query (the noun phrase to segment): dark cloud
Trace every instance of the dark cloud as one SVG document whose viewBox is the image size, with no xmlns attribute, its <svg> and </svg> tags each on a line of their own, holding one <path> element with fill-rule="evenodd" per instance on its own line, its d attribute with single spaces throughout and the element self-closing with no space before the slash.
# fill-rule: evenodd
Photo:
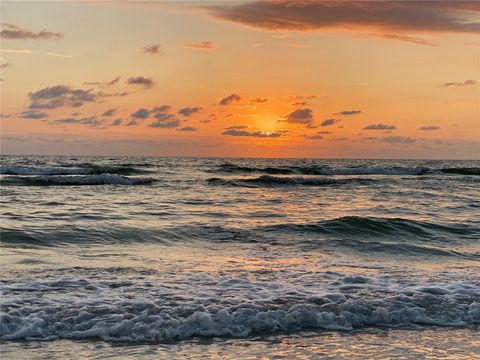
<svg viewBox="0 0 480 360">
<path fill-rule="evenodd" d="M 269 102 L 270 99 L 267 97 L 258 97 L 250 99 L 250 102 L 257 103 L 265 103 Z"/>
<path fill-rule="evenodd" d="M 475 33 L 480 30 L 478 15 L 480 11 L 480 2 L 468 1 L 417 1 L 403 0 L 391 1 L 387 0 L 367 1 L 348 0 L 340 1 L 325 0 L 307 1 L 261 1 L 257 0 L 244 3 L 211 5 L 207 7 L 210 14 L 221 19 L 266 30 L 317 31 L 335 29 L 342 29 L 380 34 L 387 33 L 450 32 L 458 32 Z"/>
<path fill-rule="evenodd" d="M 117 111 L 117 109 L 115 108 L 111 108 L 113 109 L 110 109 L 101 114 L 101 116 L 110 117 L 114 115 Z"/>
<path fill-rule="evenodd" d="M 217 45 L 209 41 L 204 41 L 200 42 L 188 43 L 184 45 L 187 48 L 198 50 L 207 51 L 211 51 L 215 49 Z"/>
<path fill-rule="evenodd" d="M 254 131 L 252 132 L 244 130 L 240 130 L 230 129 L 232 130 L 227 130 L 223 132 L 222 131 L 222 135 L 236 136 L 241 137 L 249 137 L 268 138 L 274 138 L 283 136 L 285 133 L 285 131 L 269 132 Z"/>
<path fill-rule="evenodd" d="M 20 117 L 27 119 L 43 119 L 49 116 L 48 115 L 48 114 L 44 112 L 32 110 L 28 110 L 21 113 Z"/>
<path fill-rule="evenodd" d="M 92 93 L 91 90 L 73 89 L 71 87 L 63 85 L 57 85 L 59 86 L 48 87 L 34 92 L 30 92 L 28 96 L 31 102 L 29 107 L 32 109 L 53 109 L 61 107 L 78 107 L 87 102 L 92 102 L 96 101 L 98 97 L 97 94 Z"/>
<path fill-rule="evenodd" d="M 320 125 L 320 126 L 324 127 L 326 126 L 330 126 L 340 121 L 340 120 L 335 119 L 331 118 L 332 119 L 327 119 L 321 122 Z"/>
<path fill-rule="evenodd" d="M 229 105 L 229 104 L 233 102 L 237 102 L 241 100 L 241 97 L 237 94 L 233 94 L 220 100 L 219 104 L 223 106 Z"/>
<path fill-rule="evenodd" d="M 160 105 L 162 106 L 154 107 L 151 111 L 151 113 L 162 113 L 167 112 L 171 110 L 171 106 L 169 105 Z"/>
<path fill-rule="evenodd" d="M 154 44 L 146 46 L 143 49 L 143 53 L 152 54 L 162 54 L 161 45 L 159 44 Z"/>
<path fill-rule="evenodd" d="M 308 108 L 303 108 L 305 109 L 298 109 L 288 114 L 285 121 L 290 123 L 294 123 L 307 125 L 307 126 L 312 124 L 313 118 L 313 114 L 312 110 Z"/>
<path fill-rule="evenodd" d="M 411 144 L 415 142 L 416 140 L 410 137 L 396 136 L 392 136 L 388 137 L 385 137 L 379 140 L 382 142 L 393 144 L 399 143 L 400 144 Z"/>
<path fill-rule="evenodd" d="M 93 86 L 97 86 L 106 87 L 113 86 L 119 83 L 120 79 L 120 77 L 116 77 L 116 78 L 110 81 L 102 82 L 97 81 L 91 82 L 84 82 L 84 85 Z"/>
<path fill-rule="evenodd" d="M 372 124 L 367 126 L 362 129 L 366 130 L 395 130 L 397 126 L 384 124 L 378 123 L 380 124 Z"/>
<path fill-rule="evenodd" d="M 92 117 L 78 118 L 67 118 L 55 120 L 54 119 L 52 123 L 68 124 L 75 124 L 84 125 L 92 127 L 97 127 L 103 124 L 104 121 L 98 119 L 94 116 L 90 116 Z"/>
<path fill-rule="evenodd" d="M 187 132 L 196 131 L 197 129 L 193 127 L 189 126 L 185 126 L 187 127 L 178 128 L 177 131 L 183 131 Z"/>
<path fill-rule="evenodd" d="M 339 115 L 348 116 L 360 114 L 363 112 L 359 110 L 345 110 L 332 114 L 335 115 Z"/>
<path fill-rule="evenodd" d="M 476 80 L 466 80 L 462 82 L 451 82 L 445 83 L 441 86 L 445 87 L 452 86 L 458 87 L 463 86 L 472 86 L 476 85 Z"/>
<path fill-rule="evenodd" d="M 199 107 L 187 107 L 180 109 L 177 113 L 186 117 L 189 117 L 194 114 L 199 112 L 202 109 Z"/>
<path fill-rule="evenodd" d="M 440 128 L 440 127 L 433 125 L 429 125 L 431 126 L 424 126 L 418 129 L 421 130 L 426 131 L 430 131 L 439 130 Z"/>
<path fill-rule="evenodd" d="M 143 77 L 144 76 L 139 76 L 135 77 L 132 77 L 128 78 L 127 83 L 131 85 L 142 85 L 146 88 L 150 88 L 154 86 L 155 83 L 154 82 L 152 79 Z"/>
<path fill-rule="evenodd" d="M 8 40 L 26 40 L 49 39 L 60 39 L 63 35 L 60 33 L 51 32 L 44 30 L 40 30 L 42 31 L 36 33 L 28 29 L 19 27 L 11 24 L 2 24 L 3 28 L 0 33 L 1 38 Z"/>
<path fill-rule="evenodd" d="M 317 134 L 328 135 L 328 134 L 332 134 L 332 132 L 328 131 L 321 131 L 317 132 Z"/>
<path fill-rule="evenodd" d="M 120 126 L 122 124 L 123 120 L 119 118 L 115 120 L 111 123 L 111 126 Z"/>
<path fill-rule="evenodd" d="M 139 125 L 139 124 L 135 118 L 133 119 L 132 119 L 125 125 L 128 126 L 135 126 Z"/>
<path fill-rule="evenodd" d="M 131 117 L 134 119 L 147 119 L 150 115 L 150 110 L 143 108 L 138 109 L 138 110 L 131 114 Z"/>
<path fill-rule="evenodd" d="M 225 128 L 225 130 L 240 130 L 249 128 L 249 126 L 245 125 L 236 125 L 232 126 Z"/>
<path fill-rule="evenodd" d="M 180 120 L 174 118 L 170 118 L 168 119 L 158 119 L 152 123 L 148 125 L 148 127 L 157 128 L 175 128 L 179 126 L 180 124 Z"/>
</svg>

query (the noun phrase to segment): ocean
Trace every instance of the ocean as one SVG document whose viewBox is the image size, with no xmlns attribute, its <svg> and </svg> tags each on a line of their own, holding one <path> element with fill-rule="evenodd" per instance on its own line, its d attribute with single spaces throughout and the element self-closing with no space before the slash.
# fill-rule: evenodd
<svg viewBox="0 0 480 360">
<path fill-rule="evenodd" d="M 94 358 L 268 359 L 442 358 L 463 359 L 480 358 L 480 161 L 270 159 L 45 156 L 1 156 L 1 354 L 4 359 L 48 359 Z"/>
</svg>

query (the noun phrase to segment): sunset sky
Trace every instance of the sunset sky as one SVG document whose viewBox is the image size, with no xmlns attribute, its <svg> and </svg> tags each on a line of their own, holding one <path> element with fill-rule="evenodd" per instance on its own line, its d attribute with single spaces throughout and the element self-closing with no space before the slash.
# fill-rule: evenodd
<svg viewBox="0 0 480 360">
<path fill-rule="evenodd" d="M 283 157 L 387 158 L 445 158 L 480 159 L 480 2 L 476 1 L 245 1 L 65 1 L 2 1 L 1 64 L 1 150 L 3 154 L 53 154 Z"/>
</svg>

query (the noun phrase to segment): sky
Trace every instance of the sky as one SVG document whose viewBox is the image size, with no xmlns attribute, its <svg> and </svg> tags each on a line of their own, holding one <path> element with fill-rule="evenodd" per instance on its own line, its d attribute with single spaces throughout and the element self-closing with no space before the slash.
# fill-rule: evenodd
<svg viewBox="0 0 480 360">
<path fill-rule="evenodd" d="M 1 2 L 1 154 L 10 154 L 256 157 L 475 159 L 480 159 L 480 1 L 352 1 L 348 0 L 288 1 L 69 1 L 7 1 Z"/>
</svg>

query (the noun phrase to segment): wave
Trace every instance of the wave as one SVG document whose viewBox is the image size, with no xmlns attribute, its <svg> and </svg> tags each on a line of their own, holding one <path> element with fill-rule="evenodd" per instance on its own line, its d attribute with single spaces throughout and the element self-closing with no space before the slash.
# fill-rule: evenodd
<svg viewBox="0 0 480 360">
<path fill-rule="evenodd" d="M 233 295 L 239 294 L 239 289 L 249 289 L 249 293 L 259 288 L 268 294 L 268 290 L 258 282 L 254 283 L 241 279 L 211 281 L 204 290 L 218 295 L 203 302 L 197 300 L 200 294 L 191 299 L 163 291 L 163 297 L 148 296 L 148 292 L 143 294 L 146 298 L 123 298 L 100 303 L 95 298 L 83 300 L 79 297 L 72 298 L 67 303 L 61 295 L 57 301 L 55 296 L 43 297 L 39 294 L 62 291 L 105 291 L 106 283 L 99 287 L 85 279 L 60 281 L 48 283 L 38 282 L 24 285 L 16 284 L 3 286 L 4 295 L 10 292 L 27 294 L 26 298 L 14 298 L 2 306 L 0 336 L 3 341 L 18 340 L 98 339 L 111 342 L 138 343 L 161 343 L 178 341 L 201 337 L 243 338 L 255 335 L 266 335 L 314 330 L 346 331 L 375 327 L 386 328 L 410 328 L 414 326 L 434 326 L 467 327 L 480 325 L 480 292 L 475 284 L 468 283 L 401 285 L 395 288 L 385 287 L 369 277 L 351 275 L 339 280 L 335 291 L 309 287 L 309 295 L 301 292 L 273 293 L 262 301 L 255 300 L 251 301 L 241 298 L 237 302 Z M 371 295 L 363 290 L 377 290 Z M 232 295 L 225 299 L 226 292 Z"/>
<path fill-rule="evenodd" d="M 35 167 L 13 166 L 4 166 L 0 167 L 0 174 L 7 175 L 21 175 L 25 176 L 44 175 L 98 175 L 107 174 L 126 175 L 146 173 L 150 171 L 137 169 L 130 166 L 104 166 L 89 164 L 83 164 L 86 166 L 44 167 Z"/>
<path fill-rule="evenodd" d="M 422 167 L 407 168 L 405 167 L 391 167 L 387 168 L 379 167 L 362 167 L 340 168 L 334 168 L 313 166 L 307 167 L 292 166 L 284 167 L 248 167 L 235 165 L 235 164 L 226 163 L 221 165 L 217 168 L 217 171 L 229 173 L 264 173 L 274 175 L 291 175 L 295 174 L 302 175 L 422 175 L 430 171 L 429 169 Z"/>
<path fill-rule="evenodd" d="M 104 174 L 99 175 L 85 176 L 27 176 L 29 177 L 24 176 L 20 177 L 14 176 L 5 177 L 0 181 L 1 185 L 12 186 L 73 186 L 96 185 L 149 185 L 157 180 L 150 178 L 130 178 L 118 175 Z"/>
<path fill-rule="evenodd" d="M 313 186 L 339 185 L 353 183 L 367 185 L 377 181 L 374 179 L 357 178 L 351 179 L 335 179 L 323 177 L 321 178 L 289 177 L 280 177 L 268 175 L 264 175 L 254 178 L 242 178 L 238 179 L 218 178 L 211 178 L 207 179 L 208 183 L 216 185 L 237 186 L 255 187 L 260 186 L 296 186 L 294 185 Z"/>
<path fill-rule="evenodd" d="M 480 175 L 480 168 L 472 167 L 468 168 L 445 168 L 441 169 L 441 172 L 451 174 L 471 175 Z"/>
</svg>

